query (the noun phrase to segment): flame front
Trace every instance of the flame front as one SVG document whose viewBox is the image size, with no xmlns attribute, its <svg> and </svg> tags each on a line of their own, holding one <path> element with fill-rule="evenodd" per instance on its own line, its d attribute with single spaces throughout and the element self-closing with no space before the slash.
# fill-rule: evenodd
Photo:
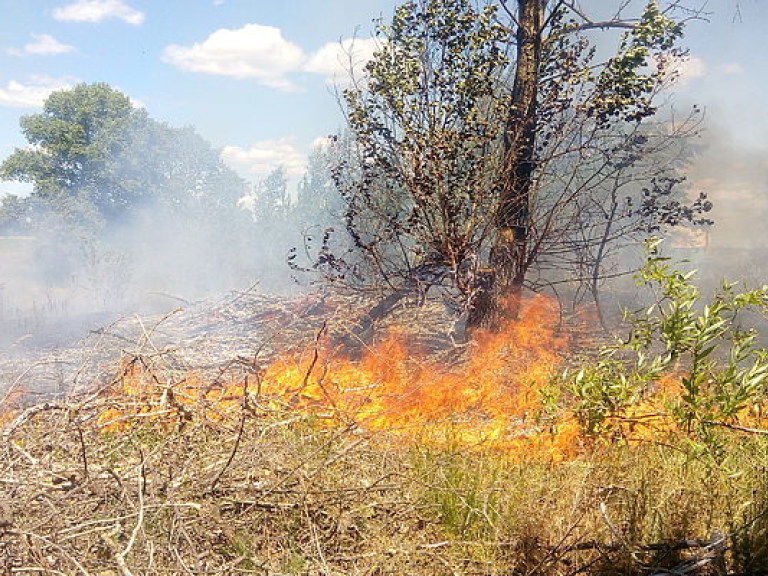
<svg viewBox="0 0 768 576">
<path fill-rule="evenodd" d="M 529 454 L 532 446 L 557 461 L 572 453 L 580 428 L 571 420 L 547 426 L 545 431 L 535 418 L 541 410 L 540 389 L 560 365 L 567 350 L 566 337 L 558 333 L 558 305 L 548 297 L 538 295 L 525 302 L 520 321 L 510 322 L 501 331 L 475 333 L 466 361 L 452 369 L 413 348 L 397 333 L 369 349 L 360 360 L 350 360 L 321 347 L 302 355 L 278 358 L 254 381 L 215 387 L 206 386 L 197 375 L 188 375 L 179 383 L 161 387 L 148 368 L 135 365 L 127 366 L 113 405 L 100 413 L 98 423 L 105 432 L 120 431 L 137 419 L 161 419 L 164 425 L 176 425 L 192 412 L 214 421 L 231 418 L 242 408 L 243 399 L 256 395 L 255 401 L 276 408 L 289 408 L 314 415 L 321 423 L 354 427 L 362 431 L 384 433 L 390 437 L 444 446 L 450 444 L 471 447 L 492 447 Z"/>
<path fill-rule="evenodd" d="M 357 361 L 335 354 L 326 344 L 299 355 L 286 355 L 275 360 L 265 370 L 241 382 L 212 385 L 196 374 L 187 374 L 179 381 L 161 382 L 154 367 L 135 357 L 125 366 L 117 386 L 106 389 L 95 414 L 95 423 L 103 432 L 120 432 L 143 420 L 169 430 L 193 419 L 215 422 L 237 421 L 249 405 L 279 412 L 287 409 L 312 416 L 320 425 L 339 426 L 392 439 L 441 447 L 490 448 L 503 451 L 511 458 L 545 458 L 556 462 L 575 457 L 582 449 L 602 439 L 586 436 L 576 415 L 568 407 L 572 399 L 565 397 L 545 405 L 543 398 L 558 391 L 551 377 L 561 370 L 568 353 L 567 336 L 560 329 L 557 303 L 539 294 L 525 302 L 520 321 L 510 322 L 500 331 L 475 333 L 464 360 L 451 366 L 413 348 L 405 337 L 395 334 L 371 348 Z M 656 442 L 685 435 L 679 416 L 684 396 L 680 380 L 685 374 L 666 374 L 652 383 L 639 399 L 608 417 L 602 427 L 603 441 Z M 723 426 L 750 433 L 748 426 L 766 427 L 768 408 L 762 400 L 759 405 L 745 406 Z M 18 389 L 0 404 L 0 425 L 7 425 L 19 412 Z"/>
<path fill-rule="evenodd" d="M 318 359 L 282 359 L 268 367 L 261 383 L 261 393 L 280 402 L 288 401 L 299 410 L 309 410 L 332 423 L 351 424 L 369 431 L 382 431 L 398 437 L 427 442 L 453 442 L 466 446 L 514 447 L 548 438 L 547 443 L 558 460 L 570 449 L 575 430 L 566 425 L 556 434 L 543 435 L 534 418 L 541 408 L 540 388 L 560 364 L 567 349 L 566 338 L 557 333 L 557 306 L 551 299 L 538 295 L 528 301 L 522 315 L 523 320 L 509 323 L 503 330 L 476 334 L 467 362 L 451 371 L 410 347 L 397 333 L 367 352 L 359 362 L 324 354 Z"/>
</svg>

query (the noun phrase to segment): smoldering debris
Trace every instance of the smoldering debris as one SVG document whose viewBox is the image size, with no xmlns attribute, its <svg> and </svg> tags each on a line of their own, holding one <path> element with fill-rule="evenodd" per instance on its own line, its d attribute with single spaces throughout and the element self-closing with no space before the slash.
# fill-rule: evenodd
<svg viewBox="0 0 768 576">
<path fill-rule="evenodd" d="M 375 334 L 360 334 L 360 325 L 368 323 L 367 314 L 379 299 L 376 295 L 324 292 L 290 297 L 262 293 L 254 289 L 175 308 L 163 313 L 126 315 L 102 324 L 92 323 L 82 337 L 65 342 L 64 335 L 50 332 L 48 337 L 58 345 L 45 346 L 33 336 L 21 338 L 0 350 L 0 394 L 7 396 L 21 390 L 30 399 L 87 394 L 109 384 L 119 366 L 129 358 L 141 357 L 155 364 L 169 382 L 177 381 L 194 372 L 207 381 L 235 381 L 266 366 L 280 354 L 305 354 L 318 345 L 318 335 L 322 335 L 324 345 L 346 354 L 354 354 L 395 329 L 417 350 L 436 356 L 447 365 L 460 361 L 466 350 L 452 339 L 456 321 L 440 299 L 404 298 L 388 316 L 377 320 Z M 71 331 L 72 322 L 63 325 Z"/>
</svg>

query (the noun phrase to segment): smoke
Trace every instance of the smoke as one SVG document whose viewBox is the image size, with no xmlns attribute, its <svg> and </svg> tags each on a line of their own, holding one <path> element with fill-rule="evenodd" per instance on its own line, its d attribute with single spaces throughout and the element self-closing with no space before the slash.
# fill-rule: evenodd
<svg viewBox="0 0 768 576">
<path fill-rule="evenodd" d="M 159 200 L 144 203 L 127 217 L 107 219 L 46 209 L 34 202 L 29 214 L 36 219 L 33 233 L 23 227 L 11 228 L 0 239 L 0 349 L 64 346 L 121 316 L 131 314 L 162 314 L 231 292 L 254 288 L 271 292 L 296 290 L 286 259 L 289 249 L 302 243 L 299 227 L 286 220 L 266 225 L 255 220 L 252 214 L 234 204 L 216 207 L 171 205 Z"/>
<path fill-rule="evenodd" d="M 688 175 L 693 190 L 706 192 L 715 205 L 711 215 L 715 223 L 706 233 L 706 246 L 698 250 L 693 256 L 700 277 L 713 284 L 723 278 L 733 281 L 743 281 L 752 286 L 768 282 L 768 262 L 764 256 L 768 247 L 768 235 L 766 231 L 768 224 L 768 146 L 744 142 L 736 128 L 715 122 L 709 117 L 706 130 L 701 135 L 702 148 Z"/>
</svg>

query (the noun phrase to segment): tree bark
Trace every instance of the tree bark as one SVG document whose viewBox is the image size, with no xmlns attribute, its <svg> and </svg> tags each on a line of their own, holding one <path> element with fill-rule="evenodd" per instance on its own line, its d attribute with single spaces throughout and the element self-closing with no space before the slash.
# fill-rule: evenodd
<svg viewBox="0 0 768 576">
<path fill-rule="evenodd" d="M 515 319 L 519 316 L 524 281 L 530 262 L 529 253 L 529 241 L 531 193 L 536 165 L 535 156 L 537 125 L 537 100 L 540 70 L 545 0 L 518 0 L 518 9 L 516 37 L 516 69 L 503 143 L 504 167 L 499 184 L 500 196 L 495 216 L 496 238 L 490 254 L 490 271 L 486 277 L 486 287 L 481 286 L 471 308 L 468 321 L 468 328 L 484 327 L 498 328 L 503 319 Z"/>
</svg>

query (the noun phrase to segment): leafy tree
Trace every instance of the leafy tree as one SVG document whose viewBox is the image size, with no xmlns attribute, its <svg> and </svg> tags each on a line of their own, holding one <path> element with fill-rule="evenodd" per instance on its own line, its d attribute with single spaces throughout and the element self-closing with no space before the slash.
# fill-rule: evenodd
<svg viewBox="0 0 768 576">
<path fill-rule="evenodd" d="M 160 277 L 169 290 L 176 280 L 181 291 L 207 292 L 213 278 L 224 283 L 228 273 L 237 276 L 243 269 L 243 255 L 248 253 L 243 234 L 252 224 L 236 203 L 246 192 L 245 182 L 221 161 L 219 152 L 191 128 L 174 128 L 150 118 L 145 110 L 133 107 L 128 97 L 105 84 L 81 84 L 71 89 L 55 92 L 47 99 L 42 112 L 23 117 L 20 125 L 31 146 L 14 151 L 0 166 L 0 177 L 33 183 L 33 191 L 27 198 L 5 197 L 0 206 L 0 226 L 38 237 L 40 263 L 55 261 L 68 262 L 54 280 L 61 283 L 78 275 L 77 282 L 88 284 L 81 277 L 98 278 L 101 285 L 93 287 L 104 294 L 105 282 L 121 284 L 129 273 L 153 283 Z M 42 276 L 51 279 L 50 266 L 43 266 Z M 232 252 L 242 259 L 235 263 Z"/>
<path fill-rule="evenodd" d="M 125 151 L 113 157 L 109 165 L 109 171 L 113 178 L 119 182 L 125 196 L 134 199 L 134 203 L 126 207 L 129 213 L 145 206 L 152 208 L 163 207 L 173 211 L 180 211 L 186 217 L 193 216 L 211 220 L 231 214 L 236 208 L 238 200 L 246 193 L 246 183 L 231 169 L 222 162 L 219 152 L 190 127 L 174 128 L 142 115 L 127 135 L 128 146 Z"/>
<path fill-rule="evenodd" d="M 683 54 L 676 46 L 683 26 L 651 0 L 634 20 L 617 14 L 607 21 L 592 20 L 574 3 L 565 1 L 519 0 L 514 8 L 504 1 L 478 7 L 470 0 L 409 0 L 396 9 L 391 25 L 380 25 L 381 48 L 367 67 L 366 79 L 343 93 L 349 127 L 357 149 L 342 158 L 333 174 L 346 202 L 348 231 L 368 263 L 363 278 L 383 278 L 396 289 L 422 282 L 448 281 L 467 312 L 470 326 L 495 325 L 505 315 L 516 316 L 524 284 L 537 288 L 565 277 L 597 283 L 611 247 L 653 230 L 681 223 L 706 223 L 701 213 L 711 207 L 702 196 L 696 205 L 688 205 L 676 186 L 686 157 L 679 137 L 695 130 L 695 117 L 676 123 L 652 121 L 657 111 L 656 98 L 670 78 L 670 65 Z M 613 56 L 599 61 L 596 46 L 598 31 L 606 29 L 624 30 Z M 537 271 L 534 281 L 528 280 L 532 269 Z"/>
<path fill-rule="evenodd" d="M 267 176 L 256 185 L 255 190 L 256 196 L 255 217 L 259 221 L 275 225 L 279 223 L 285 224 L 286 219 L 291 207 L 291 201 L 288 191 L 288 182 L 285 166 L 277 166 Z"/>
<path fill-rule="evenodd" d="M 108 159 L 126 148 L 126 135 L 130 125 L 140 113 L 132 105 L 128 97 L 114 90 L 104 83 L 90 85 L 82 84 L 72 89 L 52 93 L 44 104 L 43 113 L 21 117 L 21 129 L 32 147 L 17 150 L 0 165 L 0 175 L 5 179 L 33 183 L 36 196 L 53 199 L 65 196 L 84 195 L 104 213 L 110 213 L 128 201 L 117 184 L 109 178 L 106 170 Z"/>
<path fill-rule="evenodd" d="M 343 200 L 334 182 L 332 169 L 340 150 L 337 142 L 328 142 L 313 149 L 309 156 L 306 173 L 298 184 L 296 202 L 292 209 L 291 220 L 295 229 L 296 237 L 301 239 L 301 250 L 294 244 L 289 248 L 287 261 L 291 269 L 304 274 L 322 267 L 327 273 L 329 261 L 333 254 L 341 252 L 350 253 L 349 237 L 335 233 L 345 230 Z M 301 276 L 294 276 L 298 281 Z"/>
<path fill-rule="evenodd" d="M 342 199 L 333 182 L 332 169 L 334 149 L 330 146 L 317 146 L 311 152 L 308 158 L 307 170 L 298 185 L 296 203 L 293 209 L 294 218 L 300 228 L 325 228 L 339 225 L 342 221 Z"/>
<path fill-rule="evenodd" d="M 32 202 L 48 206 L 55 211 L 63 204 L 77 204 L 85 211 L 94 211 L 105 221 L 125 220 L 144 206 L 156 206 L 157 202 L 178 209 L 183 207 L 204 212 L 217 207 L 234 208 L 237 200 L 244 192 L 244 182 L 220 161 L 218 152 L 190 128 L 176 129 L 151 119 L 145 111 L 134 107 L 128 97 L 104 83 L 78 85 L 73 88 L 52 93 L 44 104 L 43 112 L 21 118 L 22 130 L 31 147 L 15 150 L 0 166 L 0 178 L 33 183 Z"/>
</svg>

